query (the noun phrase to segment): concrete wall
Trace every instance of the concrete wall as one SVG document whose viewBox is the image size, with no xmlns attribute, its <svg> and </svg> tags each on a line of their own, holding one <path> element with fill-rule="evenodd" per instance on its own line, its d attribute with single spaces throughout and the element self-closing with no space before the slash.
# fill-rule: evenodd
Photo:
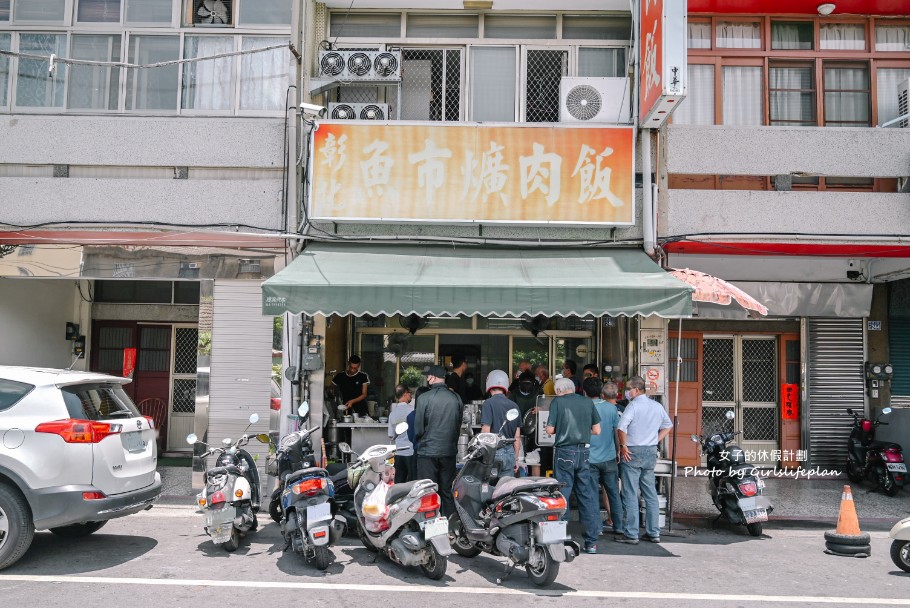
<svg viewBox="0 0 910 608">
<path fill-rule="evenodd" d="M 78 298 L 76 283 L 70 280 L 8 279 L 0 277 L 0 365 L 21 365 L 66 368 L 72 363 L 71 342 L 65 340 L 66 322 L 80 323 L 79 314 L 73 298 Z M 87 326 L 83 325 L 83 334 L 88 330 Z"/>
</svg>

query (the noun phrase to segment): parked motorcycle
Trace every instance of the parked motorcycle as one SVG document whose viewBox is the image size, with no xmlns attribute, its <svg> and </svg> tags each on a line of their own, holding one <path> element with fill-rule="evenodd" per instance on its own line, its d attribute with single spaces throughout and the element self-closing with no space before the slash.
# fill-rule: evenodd
<svg viewBox="0 0 910 608">
<path fill-rule="evenodd" d="M 382 552 L 395 562 L 405 566 L 419 566 L 428 579 L 439 580 L 444 576 L 447 568 L 447 557 L 451 552 L 448 536 L 448 519 L 439 515 L 440 503 L 437 484 L 427 479 L 394 484 L 394 463 L 395 445 L 376 445 L 369 448 L 361 455 L 356 455 L 348 444 L 342 443 L 338 446 L 345 454 L 354 454 L 358 458 L 348 466 L 349 484 L 354 490 L 354 504 L 358 520 L 358 533 L 365 548 L 372 552 Z M 402 422 L 394 428 L 398 435 L 407 431 L 407 423 Z"/>
<path fill-rule="evenodd" d="M 564 484 L 554 479 L 544 477 L 500 478 L 495 459 L 497 450 L 514 443 L 514 437 L 505 437 L 500 433 L 481 433 L 475 436 L 468 445 L 464 467 L 456 476 L 453 486 L 457 516 L 452 518 L 450 528 L 453 549 L 460 555 L 471 558 L 483 552 L 510 558 L 506 577 L 518 566 L 524 566 L 532 582 L 540 587 L 551 584 L 558 575 L 560 563 L 571 561 L 580 554 L 580 546 L 567 535 L 567 522 L 561 520 L 568 506 L 560 490 Z M 507 413 L 507 420 L 516 420 L 520 413 L 515 408 Z"/>
<path fill-rule="evenodd" d="M 243 447 L 251 439 L 245 432 L 260 419 L 257 413 L 250 416 L 248 427 L 236 442 L 226 437 L 222 442 L 222 447 L 209 448 L 201 455 L 204 460 L 211 456 L 216 456 L 216 466 L 204 472 L 205 488 L 196 498 L 204 517 L 206 533 L 211 537 L 214 544 L 223 546 L 227 551 L 232 552 L 239 548 L 241 536 L 248 531 L 258 529 L 257 513 L 260 507 L 260 477 L 254 459 Z M 189 434 L 186 440 L 191 446 L 200 442 L 195 434 Z"/>
<path fill-rule="evenodd" d="M 910 572 L 910 516 L 896 523 L 889 533 L 891 538 L 893 539 L 890 552 L 892 560 L 898 567 L 906 572 Z"/>
<path fill-rule="evenodd" d="M 726 520 L 735 525 L 745 525 L 749 534 L 754 537 L 762 536 L 762 522 L 768 521 L 768 516 L 774 509 L 769 499 L 762 495 L 765 484 L 754 465 L 747 463 L 744 452 L 738 445 L 729 445 L 738 433 L 717 431 L 703 436 L 691 435 L 692 441 L 700 444 L 702 453 L 706 455 L 709 476 L 708 488 L 715 506 Z M 727 411 L 726 418 L 731 421 L 734 417 L 733 411 Z"/>
<path fill-rule="evenodd" d="M 276 477 L 279 481 L 278 486 L 271 494 L 269 506 L 269 515 L 276 522 L 280 523 L 283 517 L 282 504 L 282 494 L 286 486 L 285 481 L 288 476 L 297 471 L 315 466 L 316 462 L 311 438 L 313 433 L 321 427 L 310 428 L 291 432 L 274 444 L 274 455 L 269 457 L 267 468 L 270 475 Z M 298 418 L 303 418 L 309 410 L 308 404 L 302 403 L 298 412 Z"/>
<path fill-rule="evenodd" d="M 877 426 L 889 424 L 880 420 L 881 416 L 890 414 L 891 408 L 886 406 L 874 421 L 861 416 L 861 413 L 848 407 L 847 412 L 853 416 L 853 425 L 848 441 L 846 472 L 850 480 L 857 484 L 868 478 L 874 485 L 873 490 L 880 489 L 888 496 L 895 496 L 907 481 L 907 468 L 900 445 L 892 442 L 874 441 Z"/>
</svg>

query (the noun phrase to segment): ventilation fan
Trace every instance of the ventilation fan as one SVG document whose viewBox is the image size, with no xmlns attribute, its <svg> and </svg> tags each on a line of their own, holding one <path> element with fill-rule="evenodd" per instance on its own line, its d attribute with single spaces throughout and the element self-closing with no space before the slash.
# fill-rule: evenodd
<svg viewBox="0 0 910 608">
<path fill-rule="evenodd" d="M 546 330 L 549 326 L 550 321 L 548 317 L 544 315 L 538 315 L 530 319 L 522 319 L 521 324 L 522 328 L 528 331 L 536 338 L 540 332 Z"/>
<path fill-rule="evenodd" d="M 408 330 L 413 335 L 418 331 L 427 327 L 428 323 L 428 320 L 422 316 L 416 313 L 412 313 L 406 316 L 399 316 L 399 323 L 401 327 Z"/>
<path fill-rule="evenodd" d="M 320 59 L 320 68 L 321 74 L 329 76 L 338 76 L 344 71 L 346 64 L 345 58 L 339 52 L 329 52 L 322 55 Z"/>
<path fill-rule="evenodd" d="M 197 6 L 195 24 L 222 25 L 227 25 L 231 23 L 231 19 L 230 2 L 222 0 L 202 0 Z"/>
<path fill-rule="evenodd" d="M 397 57 L 391 53 L 387 52 L 382 52 L 377 55 L 373 62 L 373 69 L 377 76 L 385 78 L 394 75 L 398 70 L 399 63 Z"/>
<path fill-rule="evenodd" d="M 381 121 L 389 120 L 391 113 L 389 104 L 377 103 L 356 103 L 332 102 L 328 104 L 328 114 L 331 119 L 340 120 L 358 120 Z"/>
<path fill-rule="evenodd" d="M 372 65 L 370 58 L 366 53 L 361 52 L 357 52 L 350 55 L 347 62 L 348 71 L 351 75 L 358 76 L 363 76 L 370 72 Z"/>
<path fill-rule="evenodd" d="M 594 87 L 587 85 L 577 85 L 569 90 L 566 97 L 566 110 L 574 119 L 582 121 L 588 121 L 597 116 L 601 109 L 602 105 L 602 96 Z"/>
<path fill-rule="evenodd" d="M 361 120 L 385 120 L 387 117 L 383 107 L 375 104 L 367 104 L 360 112 L 359 116 Z"/>
<path fill-rule="evenodd" d="M 562 78 L 560 82 L 560 122 L 589 123 L 627 123 L 631 120 L 630 105 L 630 87 L 628 78 L 610 77 L 602 78 Z"/>
<path fill-rule="evenodd" d="M 355 119 L 357 115 L 354 109 L 349 104 L 333 104 L 330 111 L 330 116 L 332 119 L 345 120 L 350 120 Z"/>
</svg>

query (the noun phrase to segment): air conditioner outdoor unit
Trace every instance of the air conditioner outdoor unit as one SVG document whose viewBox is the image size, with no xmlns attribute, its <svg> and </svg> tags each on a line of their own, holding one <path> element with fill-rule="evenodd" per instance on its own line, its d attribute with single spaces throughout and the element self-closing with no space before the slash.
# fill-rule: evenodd
<svg viewBox="0 0 910 608">
<path fill-rule="evenodd" d="M 602 77 L 592 78 L 564 77 L 560 83 L 560 122 L 575 123 L 602 123 L 625 124 L 631 122 L 630 99 L 631 95 L 629 79 L 624 77 Z"/>
<path fill-rule="evenodd" d="M 907 116 L 910 112 L 910 79 L 902 81 L 898 88 L 898 117 Z M 897 126 L 901 128 L 910 128 L 910 119 L 905 118 L 904 120 L 899 121 Z"/>
<path fill-rule="evenodd" d="M 349 103 L 339 102 L 339 103 L 328 103 L 328 114 L 327 118 L 335 120 L 358 120 L 381 121 L 390 119 L 390 108 L 389 104 L 377 103 Z"/>
<path fill-rule="evenodd" d="M 360 51 L 331 50 L 319 52 L 319 77 L 340 80 L 382 80 L 397 81 L 401 79 L 401 51 Z"/>
</svg>

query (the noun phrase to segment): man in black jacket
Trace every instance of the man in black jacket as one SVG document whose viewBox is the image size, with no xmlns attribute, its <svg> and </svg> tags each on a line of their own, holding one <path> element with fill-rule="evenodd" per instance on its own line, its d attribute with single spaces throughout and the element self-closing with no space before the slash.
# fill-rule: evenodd
<svg viewBox="0 0 910 608">
<path fill-rule="evenodd" d="M 428 377 L 429 390 L 417 397 L 415 413 L 415 436 L 418 443 L 416 463 L 416 479 L 429 479 L 437 483 L 442 505 L 442 510 L 445 515 L 451 517 L 455 511 L 452 487 L 456 471 L 457 444 L 462 424 L 464 407 L 461 398 L 446 386 L 444 367 L 432 365 L 424 369 L 423 374 Z"/>
</svg>

